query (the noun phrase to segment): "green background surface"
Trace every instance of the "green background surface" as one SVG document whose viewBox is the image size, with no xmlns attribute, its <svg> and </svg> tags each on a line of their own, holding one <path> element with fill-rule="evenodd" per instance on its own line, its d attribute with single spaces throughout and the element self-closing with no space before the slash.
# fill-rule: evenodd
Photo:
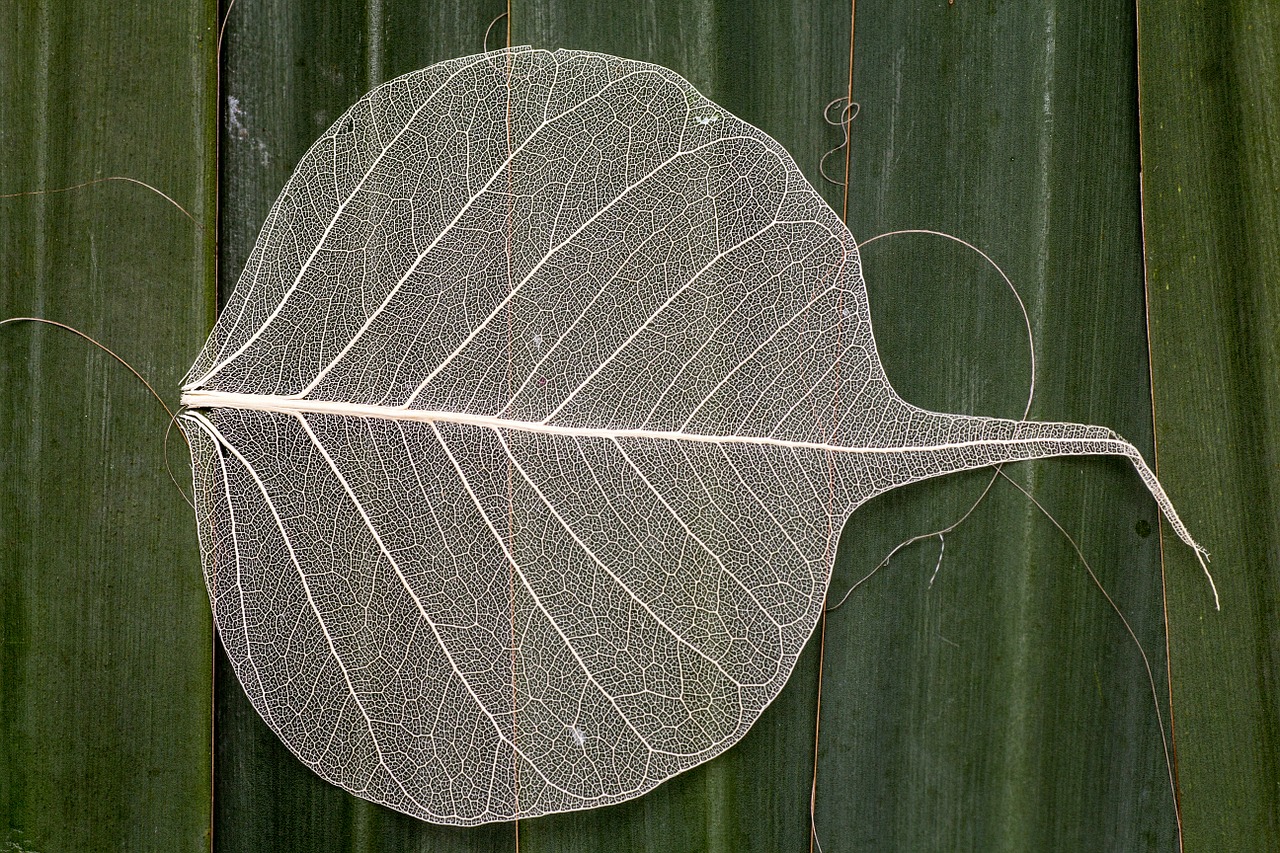
<svg viewBox="0 0 1280 853">
<path fill-rule="evenodd" d="M 0 328 L 0 815 L 0 851 L 204 850 L 210 839 L 212 633 L 189 509 L 164 470 L 166 415 L 140 384 L 109 357 L 61 330 L 21 323 Z M 212 318 L 215 86 L 214 4 L 179 3 L 148 10 L 111 3 L 4 3 L 0 10 L 0 193 L 65 187 L 97 178 L 124 175 L 160 187 L 208 227 L 200 229 L 162 198 L 134 184 L 113 181 L 63 193 L 0 199 L 0 316 L 34 315 L 69 323 L 109 344 L 176 402 L 174 392 Z M 177 477 L 188 484 L 185 447 L 176 433 L 168 445 Z"/>
<path fill-rule="evenodd" d="M 1146 199 L 1148 288 L 1160 477 L 1183 499 L 1181 511 L 1197 520 L 1203 541 L 1210 542 L 1223 603 L 1222 613 L 1207 613 L 1191 585 L 1170 582 L 1168 599 L 1181 789 L 1189 850 L 1280 850 L 1280 332 L 1280 86 L 1280 7 L 1270 2 L 1190 3 L 1142 6 L 1140 82 Z M 1166 542 L 1167 571 L 1173 579 L 1193 570 L 1186 552 Z"/>
<path fill-rule="evenodd" d="M 1211 550 L 1224 609 L 1218 614 L 1191 552 L 1167 533 L 1136 475 L 1119 459 L 1050 460 L 1007 468 L 1066 527 L 1139 636 L 1153 666 L 1165 734 L 1174 731 L 1186 850 L 1280 849 L 1278 676 L 1280 288 L 1280 16 L 1268 2 L 1130 4 L 1100 0 L 1022 4 L 862 2 L 857 8 L 848 223 L 860 241 L 899 227 L 944 230 L 979 245 L 1011 275 L 1030 311 L 1036 362 L 1032 418 L 1107 424 L 1156 457 L 1161 478 L 1195 535 Z M 0 850 L 513 850 L 572 850 L 808 850 L 819 674 L 818 643 L 811 643 L 787 687 L 739 746 L 640 799 L 606 809 L 466 830 L 430 826 L 351 797 L 312 776 L 257 719 L 212 639 L 190 512 L 164 473 L 164 414 L 119 366 L 62 332 L 12 325 L 0 329 L 0 502 Z M 122 174 L 150 182 L 188 207 L 203 228 L 142 187 L 113 182 L 55 195 L 0 199 L 0 316 L 32 313 L 72 323 L 119 349 L 175 403 L 177 384 L 239 272 L 269 206 L 306 147 L 357 97 L 387 78 L 478 50 L 503 3 L 237 1 L 228 16 L 218 94 L 213 4 L 182 2 L 141 10 L 0 0 L 0 79 L 0 194 Z M 1153 694 L 1137 650 L 1063 535 L 1017 490 L 999 480 L 971 518 L 944 538 L 906 547 L 827 620 L 815 822 L 825 850 L 1174 850 L 1180 838 Z M 846 3 L 562 2 L 512 2 L 511 43 L 593 49 L 664 64 L 780 141 L 838 211 L 844 189 L 821 178 L 817 164 L 843 137 L 822 115 L 848 86 L 851 9 Z M 911 402 L 939 410 L 1018 417 L 1025 406 L 1031 367 L 1021 313 L 1001 279 L 974 254 L 938 237 L 898 236 L 867 245 L 863 257 L 880 353 L 895 387 Z M 868 503 L 846 525 L 832 584 L 838 597 L 904 539 L 955 521 L 991 478 L 981 471 L 905 488 Z M 173 437 L 169 453 L 183 482 L 182 442 Z M 828 174 L 843 175 L 844 151 L 826 159 Z M 506 19 L 490 33 L 489 48 L 506 43 Z M 1167 601 L 1173 691 L 1165 668 Z"/>
</svg>

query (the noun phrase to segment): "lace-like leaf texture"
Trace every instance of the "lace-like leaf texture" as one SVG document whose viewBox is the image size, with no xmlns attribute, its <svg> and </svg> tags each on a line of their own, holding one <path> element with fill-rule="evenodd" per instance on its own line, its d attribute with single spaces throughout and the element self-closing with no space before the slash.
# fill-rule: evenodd
<svg viewBox="0 0 1280 853">
<path fill-rule="evenodd" d="M 734 745 L 781 689 L 818 619 L 842 522 L 864 500 L 912 481 L 1007 461 L 1068 454 L 1124 454 L 1132 460 L 1182 538 L 1191 541 L 1138 452 L 1105 428 L 936 414 L 908 405 L 892 391 L 877 357 L 855 241 L 776 141 L 707 100 L 669 69 L 599 54 L 518 48 L 448 61 L 380 85 L 352 107 L 305 155 L 270 212 L 233 296 L 183 386 L 204 570 L 221 639 L 253 706 L 296 755 L 322 777 L 359 796 L 439 824 L 474 824 L 599 806 L 635 797 Z"/>
</svg>

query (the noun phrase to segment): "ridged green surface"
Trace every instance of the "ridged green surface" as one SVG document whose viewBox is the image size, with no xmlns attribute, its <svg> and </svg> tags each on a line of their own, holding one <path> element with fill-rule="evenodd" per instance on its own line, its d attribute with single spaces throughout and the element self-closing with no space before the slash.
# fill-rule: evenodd
<svg viewBox="0 0 1280 853">
<path fill-rule="evenodd" d="M 1115 0 L 1022 5 L 936 2 L 858 5 L 849 223 L 860 240 L 894 228 L 938 228 L 980 245 L 1011 274 L 1031 313 L 1037 360 L 1034 418 L 1103 423 L 1152 451 L 1152 403 L 1144 300 L 1149 298 L 1161 476 L 1191 529 L 1213 552 L 1225 610 L 1217 614 L 1190 552 L 1171 538 L 1163 550 L 1171 611 L 1178 768 L 1189 851 L 1278 847 L 1277 684 L 1277 294 L 1276 13 L 1265 3 L 1143 5 L 1142 92 L 1148 274 L 1143 282 L 1134 6 Z M 856 591 L 827 624 L 816 823 L 825 850 L 1176 850 L 1177 828 L 1152 692 L 1136 649 L 1060 532 L 1014 488 L 1000 482 L 970 520 L 944 539 L 913 545 Z M 76 340 L 40 328 L 0 328 L 0 538 L 0 802 L 8 821 L 0 842 L 26 850 L 195 849 L 209 844 L 209 622 L 190 516 L 159 467 L 163 417 L 126 374 Z M 737 747 L 636 801 L 601 810 L 468 830 L 433 827 L 355 799 L 311 775 L 264 727 L 220 658 L 215 691 L 213 846 L 221 850 L 513 850 L 576 850 L 807 850 L 819 659 L 813 642 L 781 696 Z M 0 193 L 118 174 L 148 180 L 212 220 L 212 9 L 45 11 L 11 2 L 1 12 L 20 25 L 0 33 Z M 356 98 L 386 78 L 475 51 L 504 4 L 236 1 L 223 46 L 221 290 L 229 293 L 271 202 L 311 141 Z M 175 387 L 209 323 L 210 237 L 146 190 L 114 182 L 60 195 L 0 200 L 0 314 L 35 313 L 77 324 L 122 350 L 165 392 Z M 599 50 L 664 64 L 781 141 L 838 211 L 843 189 L 821 179 L 817 163 L 842 137 L 822 112 L 847 86 L 850 14 L 847 3 L 581 2 L 513 2 L 512 42 Z M 867 245 L 863 256 L 882 359 L 901 394 L 926 408 L 1011 416 L 1022 413 L 1030 366 L 1017 302 L 979 258 L 940 237 L 902 236 Z M 1168 727 L 1158 517 L 1135 474 L 1118 460 L 1075 458 L 1009 468 L 1070 532 L 1143 641 Z M 843 536 L 833 588 L 840 595 L 901 540 L 957 519 L 989 478 L 974 474 L 914 486 L 875 500 L 855 514 Z M 843 173 L 843 153 L 827 159 L 828 173 Z M 502 20 L 488 46 L 506 42 Z"/>
<path fill-rule="evenodd" d="M 829 624 L 818 825 L 823 837 L 849 850 L 1171 850 L 1176 844 L 1176 819 L 1152 692 L 1140 654 L 1062 534 L 1022 495 L 1000 480 L 970 519 L 951 535 L 914 545 L 859 589 Z M 856 64 L 851 230 L 861 238 L 899 228 L 932 228 L 977 244 L 1007 271 L 1027 304 L 1036 346 L 1035 396 L 1030 418 L 1106 424 L 1150 453 L 1150 410 L 1143 315 L 1132 4 L 1100 2 L 931 6 L 913 17 L 887 5 L 859 4 Z M 937 237 L 902 236 L 875 243 L 863 252 L 877 337 L 890 378 L 907 399 L 930 408 L 1017 417 L 1026 403 L 1030 367 L 1021 315 L 1002 281 L 972 253 Z M 1151 661 L 1167 721 L 1155 507 L 1130 468 L 1116 459 L 1049 460 L 1007 468 L 1069 532 L 1136 631 Z M 990 478 L 977 474 L 890 493 L 857 512 L 847 527 L 834 590 L 844 590 L 903 538 L 935 529 L 957 519 Z M 1203 592 L 1201 580 L 1189 571 L 1177 581 Z"/>
<path fill-rule="evenodd" d="M 208 848 L 211 822 L 211 629 L 189 511 L 164 468 L 165 415 L 143 387 L 115 362 L 65 331 L 24 324 L 0 327 L 0 821 L 0 849 L 8 851 L 200 851 Z M 175 3 L 146 9 L 113 3 L 3 2 L 0 16 L 0 194 L 64 187 L 107 176 L 128 176 L 157 186 L 210 225 L 213 213 L 214 8 L 207 2 Z M 213 305 L 213 238 L 157 195 L 130 183 L 108 182 L 60 193 L 0 199 L 0 317 L 32 314 L 70 323 L 117 349 L 176 404 L 176 386 L 210 325 Z M 185 447 L 175 438 L 169 446 L 176 473 L 185 480 Z"/>
<path fill-rule="evenodd" d="M 1280 8 L 1265 0 L 1255 2 L 1148 4 L 1142 6 L 1140 68 L 1148 275 L 1159 470 L 1210 549 L 1222 599 L 1222 613 L 1205 612 L 1202 592 L 1177 580 L 1196 570 L 1189 557 L 1166 536 L 1177 752 L 1188 851 L 1255 851 L 1280 849 L 1280 380 L 1280 86 Z"/>
</svg>

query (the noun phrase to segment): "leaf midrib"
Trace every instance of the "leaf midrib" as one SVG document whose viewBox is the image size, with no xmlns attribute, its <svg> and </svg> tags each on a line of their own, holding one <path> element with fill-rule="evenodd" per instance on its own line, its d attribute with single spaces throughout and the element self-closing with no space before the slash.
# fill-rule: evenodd
<svg viewBox="0 0 1280 853">
<path fill-rule="evenodd" d="M 181 395 L 182 406 L 192 409 L 211 409 L 224 408 L 286 414 L 320 414 L 401 422 L 444 423 L 518 432 L 567 437 L 610 439 L 641 438 L 713 444 L 754 444 L 781 448 L 846 453 L 884 454 L 889 455 L 983 447 L 1009 447 L 1023 445 L 1055 446 L 1054 455 L 1131 455 L 1132 445 L 1119 438 L 1058 438 L 1051 436 L 985 439 L 929 444 L 895 445 L 845 445 L 833 443 L 785 439 L 764 435 L 716 434 L 642 428 L 584 427 L 452 411 L 415 409 L 406 407 L 301 398 L 283 395 L 247 394 L 213 391 L 191 391 Z M 1038 427 L 1054 426 L 1053 422 L 1033 422 Z M 985 419 L 997 424 L 1001 419 Z"/>
</svg>

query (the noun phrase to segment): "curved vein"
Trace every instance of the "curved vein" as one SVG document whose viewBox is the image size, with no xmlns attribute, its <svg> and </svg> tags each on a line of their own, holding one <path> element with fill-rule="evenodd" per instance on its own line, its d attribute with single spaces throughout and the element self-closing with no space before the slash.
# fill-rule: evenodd
<svg viewBox="0 0 1280 853">
<path fill-rule="evenodd" d="M 823 297 L 841 287 L 837 279 L 826 288 L 816 294 L 800 308 L 796 310 L 786 322 L 780 324 L 735 366 L 728 370 L 718 383 L 711 389 L 690 413 L 680 427 L 682 431 L 688 424 L 727 382 L 740 370 L 749 363 L 784 330 L 801 317 L 806 316 L 811 308 Z M 839 243 L 839 237 L 817 221 L 794 220 L 776 224 L 811 224 L 826 231 Z"/>
<path fill-rule="evenodd" d="M 417 396 L 492 322 L 551 257 L 567 245 L 584 230 L 631 193 L 680 157 L 691 155 L 718 144 L 731 141 L 759 141 L 750 136 L 734 137 L 726 136 L 710 141 L 692 149 L 678 151 L 624 190 L 603 207 L 582 223 L 568 236 L 542 257 L 519 282 L 510 288 L 507 294 L 491 311 L 422 382 L 406 400 L 403 407 L 410 407 Z M 414 267 L 425 257 L 425 251 L 415 262 Z M 475 197 L 476 199 L 487 188 L 488 184 Z M 427 251 L 434 247 L 435 241 Z"/>
<path fill-rule="evenodd" d="M 593 552 L 579 537 L 572 527 L 559 513 L 552 502 L 532 479 L 521 465 L 502 435 L 498 432 L 498 437 L 509 459 L 524 480 L 532 489 L 548 510 L 583 552 L 605 572 L 631 600 L 637 604 L 667 633 L 678 642 L 711 664 L 728 680 L 740 688 L 738 682 L 724 670 L 719 662 L 695 646 L 670 626 Z"/>
<path fill-rule="evenodd" d="M 363 336 L 403 287 L 406 281 L 416 272 L 419 265 L 452 230 L 479 199 L 486 194 L 494 182 L 507 171 L 514 160 L 551 122 L 546 122 L 534 129 L 525 140 L 511 150 L 506 158 L 475 193 L 471 195 L 450 221 L 440 231 L 400 277 L 377 308 L 371 313 L 364 323 L 330 362 L 318 372 L 315 378 L 294 396 L 302 397 L 313 390 L 323 379 L 345 356 Z M 596 98 L 605 95 L 603 90 L 555 117 L 552 122 L 558 121 L 565 116 L 571 114 Z M 635 72 L 611 82 L 611 86 L 643 72 Z M 418 390 L 429 381 L 430 376 Z"/>
<path fill-rule="evenodd" d="M 341 672 L 349 694 L 363 717 L 378 758 L 378 763 L 410 802 L 424 811 L 428 811 L 417 799 L 406 790 L 391 768 L 387 766 L 379 740 L 371 719 L 353 684 L 349 673 L 337 650 L 333 639 L 316 603 L 289 536 L 265 485 L 251 464 L 236 447 L 226 440 L 219 430 L 196 412 L 191 417 L 199 417 L 205 421 L 204 425 L 231 453 L 235 455 L 258 488 L 273 519 L 303 588 L 309 606 L 324 637 L 332 657 Z"/>
<path fill-rule="evenodd" d="M 218 458 L 226 504 L 230 518 L 230 533 L 233 556 L 236 568 L 236 589 L 240 602 L 241 624 L 245 647 L 245 660 L 252 668 L 254 677 L 258 685 L 259 695 L 266 697 L 266 692 L 261 675 L 253 658 L 249 633 L 246 606 L 242 581 L 239 535 L 236 528 L 235 513 L 226 462 L 219 453 Z M 205 419 L 192 416 L 190 420 L 197 425 L 216 448 L 222 446 L 213 432 L 205 428 Z"/>
<path fill-rule="evenodd" d="M 648 247 L 649 242 L 665 232 L 665 228 L 647 236 L 618 265 L 611 275 L 601 283 L 595 294 L 574 320 L 567 325 L 564 330 L 530 370 L 520 385 L 508 397 L 506 405 L 507 410 L 515 409 L 515 402 L 525 391 L 547 362 L 564 341 L 567 336 L 575 330 L 603 295 L 609 292 L 610 287 L 614 285 L 619 275 L 641 251 Z"/>
<path fill-rule="evenodd" d="M 317 256 L 348 205 L 359 193 L 387 153 L 406 132 L 421 113 L 448 84 L 461 73 L 479 64 L 480 57 L 474 61 L 460 67 L 435 89 L 410 116 L 395 136 L 376 156 L 347 197 L 339 205 L 314 248 L 299 270 L 293 282 L 283 295 L 278 305 L 236 351 L 219 361 L 196 381 L 183 386 L 184 390 L 198 387 L 208 382 L 221 370 L 244 353 L 259 337 L 283 310 Z"/>
<path fill-rule="evenodd" d="M 693 541 L 719 565 L 721 569 L 759 608 L 762 614 L 777 628 L 782 628 L 767 608 L 733 571 L 726 566 L 720 556 L 703 541 L 685 522 L 679 513 L 667 502 L 665 498 L 646 476 L 617 440 L 613 441 L 623 458 L 664 508 Z M 693 470 L 713 506 L 718 505 L 690 462 L 690 470 Z M 685 456 L 686 463 L 691 461 Z"/>
<path fill-rule="evenodd" d="M 527 579 L 503 537 L 496 528 L 470 484 L 458 461 L 437 428 L 433 423 L 432 430 L 455 470 L 459 479 L 494 540 L 498 544 L 525 590 L 560 639 L 588 680 L 614 709 L 621 721 L 631 730 L 647 750 L 656 751 L 618 706 L 615 698 L 599 684 L 576 650 L 543 604 Z"/>
<path fill-rule="evenodd" d="M 640 334 L 648 328 L 649 324 L 663 312 L 696 281 L 705 273 L 728 255 L 753 241 L 780 223 L 774 221 L 760 228 L 728 249 L 717 252 L 712 258 L 687 281 L 674 290 L 666 300 L 644 321 L 638 324 L 631 334 L 615 348 L 613 352 L 570 392 L 552 412 L 543 419 L 541 423 L 547 423 L 556 418 L 568 403 L 572 400 L 599 375 L 601 371 L 621 355 Z M 765 149 L 776 157 L 776 153 Z"/>
<path fill-rule="evenodd" d="M 383 542 L 372 520 L 329 454 L 302 415 L 296 415 L 308 437 L 321 455 L 356 510 L 384 558 L 391 564 L 397 577 L 414 602 L 424 622 L 428 625 L 454 673 L 483 714 L 489 719 L 500 739 L 509 744 L 514 752 L 530 765 L 549 787 L 571 796 L 571 792 L 566 791 L 545 777 L 536 765 L 509 738 L 505 737 L 492 714 L 485 707 L 458 666 L 434 622 L 427 613 L 419 598 L 404 575 L 399 565 Z"/>
<path fill-rule="evenodd" d="M 801 548 L 796 542 L 787 529 L 773 514 L 764 502 L 749 484 L 733 461 L 724 445 L 720 445 L 718 449 L 737 479 L 745 490 L 770 519 L 791 545 L 803 562 L 808 563 L 809 559 Z"/>
</svg>

